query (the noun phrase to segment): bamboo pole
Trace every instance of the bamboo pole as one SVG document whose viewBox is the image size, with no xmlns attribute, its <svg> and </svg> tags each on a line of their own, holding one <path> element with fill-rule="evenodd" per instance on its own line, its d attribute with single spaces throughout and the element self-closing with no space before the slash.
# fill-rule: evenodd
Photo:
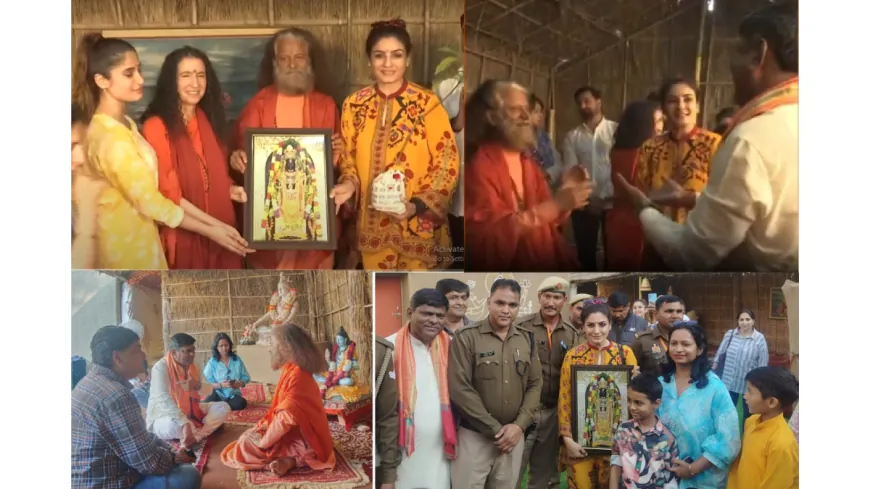
<svg viewBox="0 0 870 489">
<path fill-rule="evenodd" d="M 708 11 L 706 1 L 701 1 L 701 16 L 699 24 L 699 29 L 695 63 L 695 85 L 700 88 L 703 59 L 703 50 L 707 19 Z"/>
<path fill-rule="evenodd" d="M 708 39 L 705 78 L 703 86 L 703 102 L 700 108 L 700 119 L 702 122 L 702 126 L 706 126 L 705 121 L 708 113 L 710 93 L 710 88 L 711 84 L 710 79 L 712 75 L 713 67 L 713 52 L 715 39 L 716 25 L 715 19 L 710 24 Z"/>
<path fill-rule="evenodd" d="M 161 292 L 162 314 L 162 325 L 163 347 L 163 352 L 168 351 L 170 339 L 170 299 L 167 293 L 167 280 L 168 272 L 164 271 L 161 274 Z"/>
<path fill-rule="evenodd" d="M 227 298 L 228 302 L 228 309 L 230 320 L 229 319 L 230 326 L 230 330 L 229 334 L 231 339 L 235 340 L 233 322 L 233 310 L 232 305 L 233 301 L 230 278 L 230 271 L 226 269 Z"/>
<path fill-rule="evenodd" d="M 423 50 L 423 76 L 422 78 L 427 86 L 431 85 L 433 79 L 433 75 L 430 71 L 430 56 L 431 24 L 430 19 L 431 15 L 430 10 L 430 4 L 431 0 L 423 0 L 424 16 L 423 26 L 424 34 L 424 46 L 427 48 Z"/>
<path fill-rule="evenodd" d="M 623 52 L 623 62 L 622 85 L 622 90 L 621 107 L 625 108 L 627 101 L 627 89 L 628 73 L 629 41 L 625 40 Z"/>
<path fill-rule="evenodd" d="M 123 30 L 118 28 L 124 26 L 120 11 L 117 15 L 119 21 L 111 24 L 105 23 L 71 23 L 71 30 L 101 31 L 106 30 L 112 32 L 116 31 L 125 32 L 159 32 L 172 31 L 171 36 L 153 35 L 144 37 L 211 37 L 217 35 L 233 35 L 232 29 L 244 31 L 261 31 L 262 33 L 244 35 L 258 35 L 269 36 L 286 27 L 323 27 L 346 26 L 366 26 L 383 19 L 371 18 L 350 19 L 349 12 L 347 18 L 331 19 L 312 19 L 308 18 L 274 19 L 274 25 L 268 25 L 268 19 L 258 24 L 252 24 L 248 22 L 237 22 L 224 20 L 199 22 L 197 17 L 190 22 L 180 23 L 173 23 L 170 28 L 164 23 L 139 24 L 136 29 Z M 459 24 L 458 20 L 454 18 L 429 18 L 429 25 L 442 25 Z M 189 30 L 193 27 L 229 31 L 225 34 L 206 34 L 198 33 L 199 29 Z M 425 25 L 424 17 L 403 19 L 407 25 Z"/>
<path fill-rule="evenodd" d="M 625 37 L 626 40 L 634 39 L 638 35 L 671 20 L 676 17 L 684 13 L 685 8 L 678 8 L 666 16 L 636 30 Z M 619 40 L 591 54 L 587 54 L 585 58 L 576 57 L 570 60 L 562 66 L 559 72 L 561 73 L 565 73 L 568 66 L 578 62 L 583 63 L 587 63 L 592 59 L 601 55 L 620 45 L 624 40 Z"/>
<path fill-rule="evenodd" d="M 191 24 L 195 26 L 198 25 L 198 0 L 191 0 Z"/>
</svg>

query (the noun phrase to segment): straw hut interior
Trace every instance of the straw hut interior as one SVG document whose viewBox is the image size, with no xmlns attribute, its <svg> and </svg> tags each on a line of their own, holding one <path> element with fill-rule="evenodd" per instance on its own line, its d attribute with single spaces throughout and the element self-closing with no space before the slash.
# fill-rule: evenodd
<svg viewBox="0 0 870 489">
<path fill-rule="evenodd" d="M 618 121 L 622 108 L 629 102 L 644 98 L 668 76 L 680 75 L 695 80 L 700 89 L 701 121 L 709 128 L 717 111 L 732 104 L 733 86 L 729 67 L 731 52 L 737 37 L 737 27 L 744 16 L 770 0 L 468 0 L 466 10 L 467 53 L 466 62 L 466 89 L 470 91 L 489 78 L 512 79 L 530 88 L 550 109 L 549 129 L 559 145 L 565 133 L 580 123 L 573 100 L 574 90 L 585 85 L 595 86 L 603 92 L 602 107 L 606 117 Z"/>
<path fill-rule="evenodd" d="M 266 38 L 282 28 L 293 26 L 310 30 L 323 47 L 325 66 L 319 77 L 339 106 L 346 95 L 371 83 L 365 48 L 365 40 L 372 22 L 400 17 L 406 21 L 413 43 L 408 79 L 430 87 L 437 67 L 447 57 L 454 57 L 454 72 L 461 64 L 461 30 L 460 19 L 464 6 L 464 0 L 413 0 L 398 3 L 375 0 L 154 0 L 146 2 L 127 0 L 72 0 L 72 39 L 73 53 L 83 34 L 94 31 L 131 40 L 165 40 L 159 62 L 169 51 L 184 45 L 171 43 L 172 39 L 207 38 L 223 40 L 235 38 Z M 223 49 L 215 49 L 215 56 L 228 57 L 230 62 L 246 68 L 252 61 L 258 67 L 263 51 L 255 46 L 248 52 L 229 52 Z M 254 87 L 257 73 L 237 73 L 238 81 L 251 81 L 250 96 Z M 228 50 L 240 49 L 226 42 Z M 146 99 L 148 85 L 153 82 L 146 77 Z"/>
<path fill-rule="evenodd" d="M 246 325 L 263 316 L 278 282 L 280 271 L 173 271 L 163 273 L 161 282 L 162 312 L 162 333 L 165 345 L 171 336 L 177 333 L 186 333 L 197 339 L 197 353 L 196 364 L 202 368 L 211 354 L 211 342 L 217 332 L 227 332 L 235 344 L 239 344 Z M 363 272 L 349 271 L 315 272 L 309 271 L 283 272 L 297 292 L 298 309 L 293 322 L 308 331 L 316 342 L 332 344 L 340 327 L 344 327 L 352 341 L 356 342 L 360 368 L 360 379 L 371 379 L 372 325 L 370 310 L 371 306 L 370 276 Z"/>
</svg>

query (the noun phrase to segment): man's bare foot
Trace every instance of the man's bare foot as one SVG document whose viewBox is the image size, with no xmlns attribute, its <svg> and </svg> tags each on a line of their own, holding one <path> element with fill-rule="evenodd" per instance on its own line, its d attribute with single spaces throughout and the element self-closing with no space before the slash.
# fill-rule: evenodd
<svg viewBox="0 0 870 489">
<path fill-rule="evenodd" d="M 295 459 L 291 458 L 282 458 L 271 462 L 268 466 L 269 470 L 274 474 L 279 477 L 284 476 L 288 472 L 293 469 L 296 465 Z"/>
</svg>

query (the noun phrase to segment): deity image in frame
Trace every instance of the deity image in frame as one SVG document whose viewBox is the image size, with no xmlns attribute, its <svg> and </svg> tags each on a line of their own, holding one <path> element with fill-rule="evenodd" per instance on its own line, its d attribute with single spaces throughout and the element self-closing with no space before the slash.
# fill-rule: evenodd
<svg viewBox="0 0 870 489">
<path fill-rule="evenodd" d="M 335 207 L 329 193 L 333 186 L 334 173 L 330 130 L 294 129 L 248 129 L 247 134 L 248 162 L 249 168 L 245 175 L 248 200 L 245 206 L 244 235 L 254 249 L 314 249 L 335 250 L 337 245 Z"/>
<path fill-rule="evenodd" d="M 629 366 L 620 366 L 572 365 L 572 387 L 571 398 L 573 407 L 572 436 L 589 454 L 610 454 L 613 437 L 621 423 L 629 420 L 627 393 L 633 367 Z"/>
</svg>

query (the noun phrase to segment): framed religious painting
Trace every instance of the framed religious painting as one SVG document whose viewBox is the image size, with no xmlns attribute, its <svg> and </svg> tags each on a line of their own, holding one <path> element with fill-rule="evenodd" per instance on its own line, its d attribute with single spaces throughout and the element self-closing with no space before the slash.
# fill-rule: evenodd
<svg viewBox="0 0 870 489">
<path fill-rule="evenodd" d="M 574 439 L 589 454 L 611 454 L 613 438 L 620 424 L 629 420 L 627 392 L 633 368 L 631 366 L 583 365 L 572 365 L 571 369 L 572 435 Z"/>
<path fill-rule="evenodd" d="M 248 198 L 245 206 L 243 235 L 253 249 L 272 250 L 337 250 L 337 220 L 334 201 L 328 196 L 333 187 L 334 170 L 331 141 L 332 131 L 328 129 L 264 129 L 247 129 L 246 134 L 248 169 L 245 173 L 245 187 Z"/>
</svg>

